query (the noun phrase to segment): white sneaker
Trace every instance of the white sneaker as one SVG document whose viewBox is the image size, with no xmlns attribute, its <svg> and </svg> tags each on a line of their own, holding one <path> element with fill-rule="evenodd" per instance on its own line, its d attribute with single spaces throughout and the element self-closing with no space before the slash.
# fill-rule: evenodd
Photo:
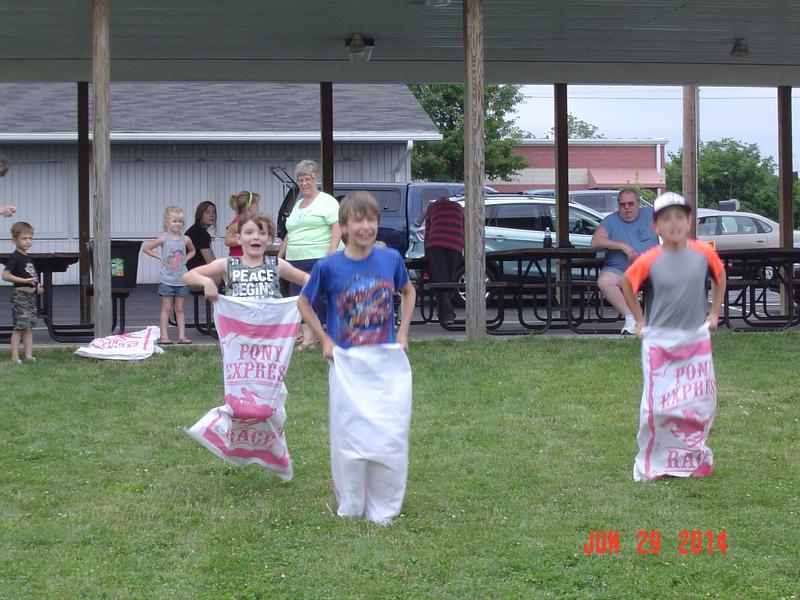
<svg viewBox="0 0 800 600">
<path fill-rule="evenodd" d="M 623 335 L 634 335 L 636 331 L 636 322 L 633 315 L 631 314 L 625 316 L 625 323 L 620 332 Z"/>
</svg>

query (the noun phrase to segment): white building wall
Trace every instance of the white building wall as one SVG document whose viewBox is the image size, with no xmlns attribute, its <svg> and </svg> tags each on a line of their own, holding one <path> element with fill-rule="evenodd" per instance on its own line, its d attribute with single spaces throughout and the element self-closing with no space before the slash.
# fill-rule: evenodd
<svg viewBox="0 0 800 600">
<path fill-rule="evenodd" d="M 319 161 L 319 144 L 114 144 L 112 151 L 111 239 L 150 240 L 161 232 L 164 208 L 172 203 L 184 209 L 188 227 L 193 222 L 194 210 L 201 201 L 212 200 L 218 208 L 218 236 L 224 236 L 224 230 L 235 214 L 228 205 L 228 197 L 244 189 L 261 194 L 261 210 L 275 218 L 287 190 L 270 171 L 270 167 L 284 167 L 291 175 L 297 162 L 306 158 Z M 13 250 L 9 229 L 15 220 L 29 221 L 35 230 L 33 252 L 78 251 L 77 150 L 73 144 L 3 146 L 2 151 L 10 158 L 11 169 L 0 181 L 0 204 L 14 204 L 19 208 L 14 218 L 0 220 L 0 247 L 4 252 Z M 334 180 L 339 181 L 410 181 L 410 157 L 405 143 L 352 143 L 334 144 Z M 158 275 L 158 262 L 141 253 L 137 279 L 138 283 L 156 283 Z M 67 273 L 53 275 L 56 284 L 78 284 L 78 267 L 74 264 Z M 220 238 L 215 238 L 214 250 L 218 257 L 228 253 Z"/>
</svg>

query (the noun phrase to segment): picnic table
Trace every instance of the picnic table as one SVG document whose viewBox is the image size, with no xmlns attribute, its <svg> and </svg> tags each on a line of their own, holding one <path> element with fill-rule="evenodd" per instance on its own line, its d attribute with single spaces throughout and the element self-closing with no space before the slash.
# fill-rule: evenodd
<svg viewBox="0 0 800 600">
<path fill-rule="evenodd" d="M 48 330 L 52 337 L 53 305 L 52 296 L 52 273 L 66 272 L 68 268 L 79 260 L 79 252 L 53 252 L 51 253 L 29 253 L 28 255 L 32 260 L 44 289 L 41 299 L 39 314 L 43 316 L 48 327 Z M 3 338 L 8 337 L 13 328 L 9 326 L 4 326 L 0 329 Z M 12 253 L 0 253 L 0 263 L 5 264 Z"/>
<path fill-rule="evenodd" d="M 740 331 L 758 331 L 784 329 L 798 325 L 800 321 L 800 314 L 795 307 L 795 302 L 800 300 L 800 289 L 795 281 L 795 269 L 800 261 L 800 248 L 759 248 L 753 249 L 721 250 L 717 251 L 725 266 L 727 277 L 727 285 L 721 318 L 729 329 Z M 777 295 L 783 300 L 776 304 L 769 301 Z"/>
<path fill-rule="evenodd" d="M 500 281 L 487 282 L 487 302 L 495 302 L 496 315 L 487 322 L 487 332 L 497 335 L 509 335 L 527 333 L 544 333 L 555 327 L 568 328 L 579 333 L 588 333 L 596 331 L 581 326 L 589 322 L 606 322 L 597 306 L 601 299 L 596 287 L 597 272 L 602 264 L 595 249 L 587 248 L 538 247 L 486 252 L 486 262 L 496 267 Z M 421 320 L 414 323 L 434 322 L 433 313 L 436 292 L 444 290 L 463 290 L 463 284 L 433 284 L 420 277 L 417 281 Z M 507 321 L 505 313 L 509 299 L 516 304 L 516 319 L 521 328 L 500 328 Z M 424 272 L 428 266 L 424 257 L 405 260 L 407 268 Z M 526 302 L 533 304 L 533 321 L 525 316 Z M 589 311 L 593 302 L 597 311 L 596 319 L 591 318 Z M 453 329 L 460 329 L 458 322 Z"/>
<path fill-rule="evenodd" d="M 53 340 L 60 342 L 82 342 L 91 341 L 94 337 L 93 324 L 60 324 L 55 322 L 53 304 L 53 273 L 66 272 L 69 266 L 78 262 L 80 256 L 78 252 L 52 252 L 48 253 L 29 253 L 39 276 L 44 289 L 39 306 L 39 313 L 43 318 L 48 329 L 48 333 Z M 112 295 L 112 330 L 119 326 L 119 333 L 124 333 L 125 327 L 125 300 L 130 293 L 131 289 L 114 289 Z M 3 326 L 0 330 L 0 339 L 4 340 L 9 339 L 12 326 Z M 6 263 L 11 253 L 0 253 L 0 263 Z"/>
</svg>

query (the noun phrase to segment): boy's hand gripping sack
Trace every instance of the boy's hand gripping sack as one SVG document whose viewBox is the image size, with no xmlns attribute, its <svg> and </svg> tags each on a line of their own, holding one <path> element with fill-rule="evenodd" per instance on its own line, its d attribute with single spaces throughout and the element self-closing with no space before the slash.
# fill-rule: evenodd
<svg viewBox="0 0 800 600">
<path fill-rule="evenodd" d="M 220 296 L 215 305 L 215 322 L 222 352 L 225 404 L 210 411 L 189 430 L 189 434 L 213 453 L 228 462 L 237 465 L 257 464 L 272 472 L 285 482 L 293 478 L 292 466 L 284 433 L 286 388 L 284 384 L 284 376 L 288 367 L 300 321 L 295 298 L 275 299 L 235 298 Z"/>
<path fill-rule="evenodd" d="M 405 491 L 408 466 L 408 439 L 411 417 L 412 395 L 412 375 L 407 357 L 400 344 L 385 344 L 347 348 L 335 347 L 329 374 L 330 396 L 330 436 L 332 479 L 338 505 L 338 515 L 344 517 L 365 517 L 379 524 L 389 524 L 392 518 L 400 514 Z"/>
<path fill-rule="evenodd" d="M 644 328 L 643 332 L 642 359 L 644 386 L 640 411 L 640 421 L 637 439 L 639 450 L 634 463 L 633 476 L 635 481 L 652 480 L 665 476 L 688 477 L 703 477 L 711 474 L 713 467 L 713 454 L 706 442 L 716 411 L 716 384 L 708 325 L 704 324 L 695 331 Z"/>
</svg>

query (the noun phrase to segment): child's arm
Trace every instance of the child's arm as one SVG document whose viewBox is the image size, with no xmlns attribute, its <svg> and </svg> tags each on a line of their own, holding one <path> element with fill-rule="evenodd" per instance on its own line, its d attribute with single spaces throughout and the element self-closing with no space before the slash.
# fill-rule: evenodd
<svg viewBox="0 0 800 600">
<path fill-rule="evenodd" d="M 309 274 L 293 266 L 282 258 L 278 258 L 278 271 L 279 277 L 303 287 L 310 277 Z"/>
<path fill-rule="evenodd" d="M 335 254 L 338 250 L 339 244 L 341 240 L 342 236 L 342 232 L 341 227 L 338 221 L 336 221 L 330 226 L 331 232 L 331 240 L 328 251 L 328 255 Z"/>
<path fill-rule="evenodd" d="M 636 322 L 636 329 L 635 333 L 637 337 L 641 337 L 641 331 L 644 326 L 645 319 L 640 306 L 638 300 L 626 275 L 623 275 L 621 282 L 621 288 L 627 304 Z"/>
<path fill-rule="evenodd" d="M 228 226 L 224 240 L 224 244 L 229 247 L 236 247 L 240 246 L 238 238 L 238 221 Z"/>
<path fill-rule="evenodd" d="M 285 258 L 288 242 L 288 234 L 289 233 L 285 234 L 282 240 L 281 245 L 277 254 L 278 258 Z"/>
<path fill-rule="evenodd" d="M 28 278 L 23 278 L 13 275 L 8 269 L 4 269 L 2 275 L 2 279 L 7 282 L 14 284 L 25 286 L 33 287 L 37 288 L 37 294 L 42 292 L 38 292 L 38 288 L 42 286 L 37 286 L 38 282 L 37 279 L 32 277 Z"/>
<path fill-rule="evenodd" d="M 163 245 L 165 239 L 163 233 L 153 240 L 144 244 L 142 248 L 143 253 L 149 256 L 158 260 L 163 263 L 163 257 L 159 254 L 153 251 L 154 249 Z"/>
<path fill-rule="evenodd" d="M 23 278 L 12 274 L 8 269 L 4 269 L 2 275 L 2 279 L 7 282 L 23 286 L 36 288 L 36 293 L 42 293 L 38 290 L 43 288 L 35 277 Z"/>
<path fill-rule="evenodd" d="M 721 308 L 722 301 L 724 297 L 726 288 L 726 272 L 725 274 L 724 266 L 719 274 L 719 283 L 712 278 L 711 287 L 712 295 L 711 308 L 706 320 L 709 322 L 709 328 L 712 332 L 717 329 Z"/>
<path fill-rule="evenodd" d="M 227 272 L 227 258 L 220 258 L 210 263 L 199 266 L 189 271 L 182 276 L 182 280 L 188 285 L 199 287 L 203 288 L 205 297 L 210 300 L 216 300 L 219 294 L 217 286 L 218 282 L 224 278 Z"/>
<path fill-rule="evenodd" d="M 321 342 L 323 356 L 329 359 L 333 359 L 333 349 L 335 344 L 330 336 L 325 332 L 313 307 L 307 297 L 300 293 L 297 302 L 298 309 L 306 325 L 310 327 L 315 335 Z"/>
<path fill-rule="evenodd" d="M 185 240 L 185 244 L 188 251 L 185 257 L 185 263 L 192 259 L 196 255 L 196 250 L 194 245 L 192 241 L 188 236 L 184 236 Z"/>
<path fill-rule="evenodd" d="M 400 289 L 401 301 L 400 307 L 401 317 L 400 325 L 396 335 L 397 342 L 401 345 L 406 352 L 408 351 L 408 334 L 413 313 L 415 306 L 416 296 L 416 292 L 412 283 L 409 281 Z"/>
</svg>

